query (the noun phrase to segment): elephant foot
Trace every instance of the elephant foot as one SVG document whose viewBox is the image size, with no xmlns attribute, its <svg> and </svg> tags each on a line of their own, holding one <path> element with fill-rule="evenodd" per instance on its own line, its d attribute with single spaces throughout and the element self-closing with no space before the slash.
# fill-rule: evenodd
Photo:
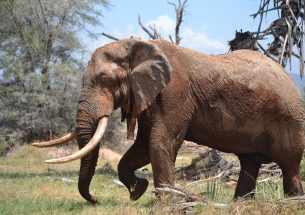
<svg viewBox="0 0 305 215">
<path fill-rule="evenodd" d="M 82 195 L 83 198 L 89 202 L 93 204 L 96 204 L 98 201 L 97 197 L 91 195 L 85 196 Z"/>
<path fill-rule="evenodd" d="M 90 195 L 90 197 L 85 198 L 87 201 L 93 204 L 96 204 L 98 201 L 97 197 Z"/>
<path fill-rule="evenodd" d="M 91 196 L 90 202 L 94 204 L 96 204 L 98 202 L 97 197 L 93 196 Z"/>
<path fill-rule="evenodd" d="M 135 201 L 141 197 L 145 192 L 147 188 L 149 183 L 148 180 L 140 178 L 141 179 L 137 179 L 137 181 L 135 185 L 131 188 L 129 189 L 130 195 L 130 199 L 134 201 Z"/>
</svg>

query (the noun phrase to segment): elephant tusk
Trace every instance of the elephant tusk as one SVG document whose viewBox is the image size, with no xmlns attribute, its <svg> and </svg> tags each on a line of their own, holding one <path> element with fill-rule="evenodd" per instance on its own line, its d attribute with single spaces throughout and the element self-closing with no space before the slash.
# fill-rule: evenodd
<svg viewBox="0 0 305 215">
<path fill-rule="evenodd" d="M 102 117 L 104 118 L 100 119 L 96 130 L 94 135 L 87 145 L 78 151 L 68 156 L 56 159 L 45 160 L 46 163 L 53 163 L 53 164 L 69 162 L 74 160 L 79 159 L 83 157 L 92 151 L 99 143 L 105 132 L 107 126 L 108 118 L 109 117 Z"/>
<path fill-rule="evenodd" d="M 32 146 L 41 147 L 47 147 L 54 146 L 60 144 L 65 143 L 72 140 L 76 137 L 76 132 L 73 132 L 69 133 L 59 138 L 53 140 L 41 142 L 36 142 L 32 144 Z"/>
</svg>

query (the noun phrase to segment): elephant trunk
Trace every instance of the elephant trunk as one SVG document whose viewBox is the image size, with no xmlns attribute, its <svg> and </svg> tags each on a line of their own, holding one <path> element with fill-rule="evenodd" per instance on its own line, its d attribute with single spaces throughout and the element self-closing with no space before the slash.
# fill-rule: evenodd
<svg viewBox="0 0 305 215">
<path fill-rule="evenodd" d="M 107 109 L 113 105 L 103 105 L 103 101 L 100 105 L 95 102 L 80 99 L 83 97 L 80 98 L 77 115 L 77 125 L 76 129 L 77 133 L 77 140 L 80 151 L 85 148 L 89 147 L 93 141 L 95 145 L 90 152 L 81 158 L 81 162 L 79 175 L 78 188 L 80 193 L 83 198 L 90 202 L 95 203 L 97 202 L 97 198 L 89 193 L 89 189 L 92 178 L 94 174 L 97 163 L 99 152 L 99 143 L 101 138 L 105 131 L 108 120 L 108 116 L 112 111 Z"/>
<path fill-rule="evenodd" d="M 92 178 L 94 174 L 99 152 L 99 144 L 100 146 L 99 142 L 90 153 L 81 158 L 80 172 L 79 173 L 78 187 L 80 195 L 89 202 L 96 203 L 97 201 L 96 197 L 92 196 L 89 192 L 89 188 Z M 94 133 L 95 127 L 94 125 L 91 125 L 90 121 L 91 121 L 88 117 L 86 121 L 83 117 L 78 117 L 77 124 L 77 134 L 78 132 L 77 139 L 78 145 L 80 150 L 85 147 L 86 147 L 87 143 L 91 140 Z"/>
<path fill-rule="evenodd" d="M 81 159 L 81 163 L 79 175 L 78 186 L 79 192 L 82 197 L 88 201 L 92 203 L 97 203 L 97 198 L 89 193 L 89 189 L 92 178 L 94 174 L 99 152 L 99 147 L 97 146 L 92 152 L 85 156 Z"/>
</svg>

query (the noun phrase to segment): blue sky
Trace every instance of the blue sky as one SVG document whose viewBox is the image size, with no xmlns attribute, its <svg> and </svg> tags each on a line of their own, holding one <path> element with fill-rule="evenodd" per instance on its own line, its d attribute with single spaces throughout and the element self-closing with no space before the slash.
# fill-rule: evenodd
<svg viewBox="0 0 305 215">
<path fill-rule="evenodd" d="M 256 31 L 258 26 L 259 20 L 254 20 L 249 16 L 257 11 L 260 1 L 258 0 L 222 0 L 218 1 L 204 0 L 189 0 L 185 20 L 181 26 L 181 37 L 183 38 L 180 45 L 186 47 L 210 54 L 226 53 L 229 49 L 227 45 L 228 41 L 234 38 L 235 31 L 242 29 L 245 31 Z M 141 36 L 142 39 L 148 39 L 148 36 L 141 29 L 138 24 L 138 15 L 141 15 L 141 20 L 144 25 L 156 25 L 158 30 L 160 31 L 164 39 L 168 39 L 168 34 L 175 35 L 173 34 L 175 23 L 175 13 L 173 7 L 164 0 L 112 0 L 110 9 L 103 12 L 104 16 L 102 19 L 103 26 L 96 27 L 93 31 L 101 33 L 105 32 L 121 39 L 128 38 L 133 35 Z M 103 45 L 112 41 L 102 35 L 96 40 L 84 41 L 90 52 Z M 274 13 L 263 20 L 264 29 L 278 16 Z M 298 61 L 293 61 L 292 66 L 293 72 L 298 73 Z"/>
<path fill-rule="evenodd" d="M 221 5 L 209 0 L 189 0 L 185 20 L 181 26 L 181 36 L 184 36 L 180 44 L 207 53 L 222 53 L 228 49 L 227 45 L 227 41 L 234 38 L 235 30 L 240 29 L 256 31 L 258 21 L 253 20 L 249 15 L 257 10 L 259 4 L 259 0 L 235 0 L 231 1 L 225 0 L 218 1 Z M 147 25 L 151 25 L 155 24 L 162 34 L 164 39 L 168 39 L 169 32 L 173 35 L 175 20 L 175 15 L 173 7 L 168 4 L 166 0 L 132 0 L 128 1 L 112 0 L 110 10 L 104 10 L 104 17 L 102 18 L 103 26 L 96 29 L 96 32 L 104 32 L 120 38 L 127 38 L 133 35 L 140 35 L 144 39 L 148 39 L 147 35 L 142 31 L 138 24 L 138 15 L 140 15 L 143 24 Z M 93 41 L 90 46 L 91 50 L 111 41 L 102 36 L 97 41 Z"/>
</svg>

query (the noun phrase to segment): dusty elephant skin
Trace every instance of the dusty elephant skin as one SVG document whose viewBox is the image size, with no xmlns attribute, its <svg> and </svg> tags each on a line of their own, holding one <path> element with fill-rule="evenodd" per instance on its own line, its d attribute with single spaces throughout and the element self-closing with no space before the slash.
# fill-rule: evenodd
<svg viewBox="0 0 305 215">
<path fill-rule="evenodd" d="M 89 187 L 97 163 L 99 134 L 100 121 L 108 117 L 114 109 L 121 108 L 123 120 L 128 122 L 128 137 L 132 139 L 136 119 L 138 124 L 138 132 L 134 143 L 119 162 L 118 169 L 119 178 L 129 190 L 131 199 L 136 200 L 144 193 L 149 181 L 135 177 L 134 171 L 151 162 L 155 187 L 174 184 L 174 166 L 176 157 L 183 140 L 188 140 L 226 152 L 235 153 L 241 162 L 241 170 L 234 197 L 252 197 L 261 164 L 274 161 L 282 168 L 284 192 L 288 195 L 304 195 L 299 174 L 299 167 L 304 147 L 304 133 L 303 129 L 304 117 L 301 96 L 293 82 L 278 64 L 256 52 L 243 50 L 221 55 L 206 55 L 159 40 L 148 42 L 137 40 L 124 40 L 103 46 L 94 52 L 83 77 L 83 83 L 78 106 L 76 133 L 80 150 L 94 141 L 92 148 L 82 155 L 79 179 L 79 192 L 87 200 L 96 204 L 97 198 L 89 194 Z"/>
</svg>

